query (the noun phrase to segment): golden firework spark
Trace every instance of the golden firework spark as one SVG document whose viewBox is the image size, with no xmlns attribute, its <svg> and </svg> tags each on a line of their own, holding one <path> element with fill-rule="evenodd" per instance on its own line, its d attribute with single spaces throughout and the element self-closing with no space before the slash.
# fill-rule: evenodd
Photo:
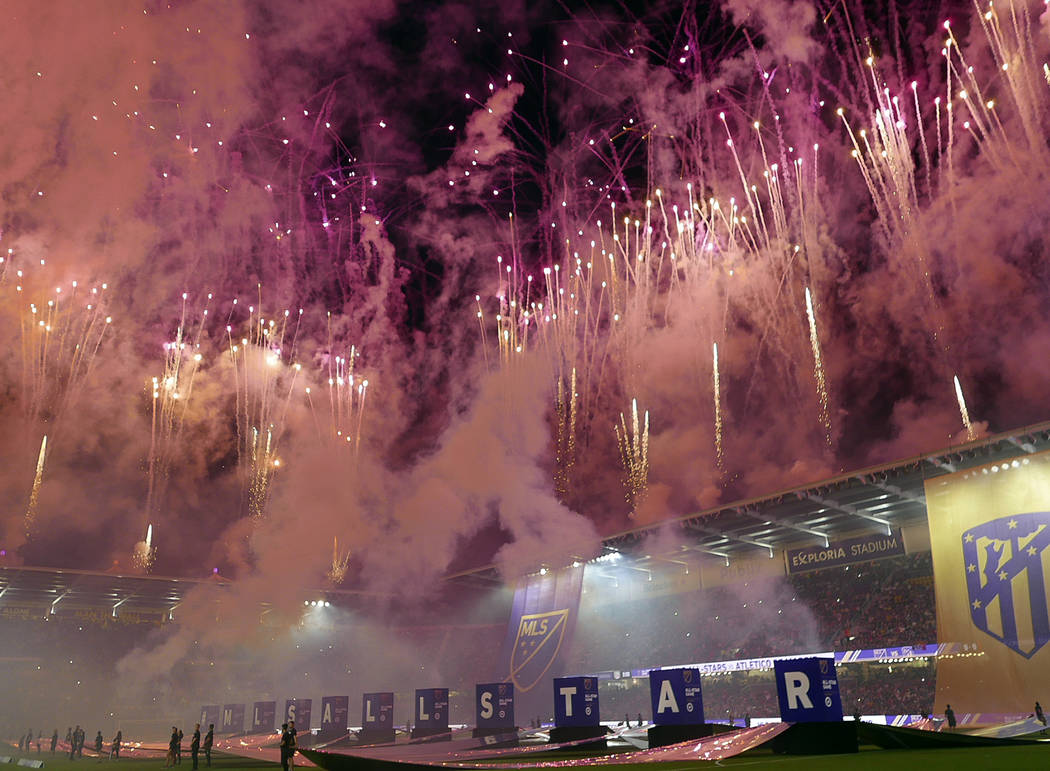
<svg viewBox="0 0 1050 771">
<path fill-rule="evenodd" d="M 330 582 L 337 585 L 342 583 L 346 576 L 349 564 L 350 556 L 350 552 L 340 553 L 337 536 L 333 536 L 333 545 L 332 564 L 327 576 Z"/>
<path fill-rule="evenodd" d="M 45 434 L 42 439 L 38 456 L 33 484 L 31 489 L 29 501 L 25 515 L 25 527 L 26 537 L 30 536 L 36 516 L 39 492 L 42 482 L 42 477 L 44 469 L 47 449 L 47 437 Z"/>
<path fill-rule="evenodd" d="M 633 399 L 632 403 L 630 428 L 624 414 L 620 413 L 620 424 L 614 426 L 625 473 L 624 481 L 625 497 L 633 513 L 644 498 L 648 485 L 649 463 L 648 453 L 649 435 L 649 411 L 644 412 L 644 422 L 640 422 L 637 399 Z"/>
<path fill-rule="evenodd" d="M 821 353 L 820 343 L 817 329 L 816 320 L 810 289 L 806 286 L 805 291 L 806 311 L 808 320 L 811 346 L 814 359 L 814 371 L 820 411 L 820 422 L 823 427 L 826 441 L 829 447 L 832 446 L 831 423 L 829 408 L 829 399 Z"/>
<path fill-rule="evenodd" d="M 977 432 L 971 420 L 968 410 L 959 378 L 956 374 L 953 378 L 955 392 L 963 424 L 965 428 L 968 442 L 977 439 Z"/>
</svg>

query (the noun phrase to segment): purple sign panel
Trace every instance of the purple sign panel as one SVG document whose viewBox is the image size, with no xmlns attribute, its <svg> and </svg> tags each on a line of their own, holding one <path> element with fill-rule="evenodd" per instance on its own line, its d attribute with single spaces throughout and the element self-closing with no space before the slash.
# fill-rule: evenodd
<svg viewBox="0 0 1050 771">
<path fill-rule="evenodd" d="M 787 568 L 789 573 L 798 573 L 901 555 L 905 554 L 904 543 L 898 528 L 889 534 L 883 532 L 839 540 L 829 541 L 828 546 L 816 546 L 797 549 L 786 550 Z"/>
<path fill-rule="evenodd" d="M 449 724 L 448 715 L 449 689 L 445 688 L 416 689 L 415 712 L 415 719 L 417 731 L 422 732 L 440 732 L 448 730 Z"/>
<path fill-rule="evenodd" d="M 381 692 L 379 693 L 367 693 L 363 695 L 362 720 L 362 730 L 367 731 L 387 731 L 393 729 L 393 716 L 394 694 L 390 692 Z"/>
<path fill-rule="evenodd" d="M 349 696 L 327 696 L 322 698 L 321 709 L 320 732 L 325 735 L 336 734 L 341 735 L 347 732 L 349 700 Z"/>
<path fill-rule="evenodd" d="M 207 705 L 201 707 L 200 725 L 206 730 L 209 725 L 215 725 L 219 724 L 220 712 L 221 708 L 220 705 Z"/>
<path fill-rule="evenodd" d="M 287 699 L 284 715 L 282 722 L 295 722 L 297 732 L 309 731 L 311 723 L 312 699 Z"/>
<path fill-rule="evenodd" d="M 596 677 L 566 677 L 554 679 L 555 723 L 556 727 L 573 726 L 596 726 L 600 725 L 599 706 L 598 681 Z"/>
<path fill-rule="evenodd" d="M 653 720 L 656 725 L 691 725 L 704 723 L 704 719 L 699 670 L 691 668 L 652 670 L 649 674 Z"/>
<path fill-rule="evenodd" d="M 842 710 L 834 659 L 830 657 L 811 657 L 797 659 L 775 660 L 774 669 L 781 717 L 784 722 L 837 722 L 842 720 Z"/>
<path fill-rule="evenodd" d="M 245 704 L 229 704 L 223 706 L 220 733 L 242 733 L 244 730 Z"/>
<path fill-rule="evenodd" d="M 478 729 L 502 729 L 514 727 L 514 687 L 513 683 L 476 684 L 476 705 L 477 725 Z"/>
<path fill-rule="evenodd" d="M 276 701 L 266 701 L 253 703 L 252 720 L 252 733 L 267 733 L 271 732 L 275 729 Z"/>
</svg>

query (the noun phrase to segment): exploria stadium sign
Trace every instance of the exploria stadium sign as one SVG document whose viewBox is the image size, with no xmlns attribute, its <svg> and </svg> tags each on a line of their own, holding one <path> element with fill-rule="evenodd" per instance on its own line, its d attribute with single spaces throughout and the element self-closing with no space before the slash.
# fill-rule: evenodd
<svg viewBox="0 0 1050 771">
<path fill-rule="evenodd" d="M 880 533 L 833 541 L 826 547 L 821 546 L 787 550 L 786 555 L 788 573 L 796 573 L 901 555 L 905 553 L 904 545 L 900 530 L 893 530 L 890 534 Z"/>
</svg>

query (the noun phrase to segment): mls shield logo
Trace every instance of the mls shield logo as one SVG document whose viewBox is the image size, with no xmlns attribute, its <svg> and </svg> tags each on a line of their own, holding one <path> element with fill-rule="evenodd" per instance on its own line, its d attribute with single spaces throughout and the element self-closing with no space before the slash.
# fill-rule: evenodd
<svg viewBox="0 0 1050 771">
<path fill-rule="evenodd" d="M 969 529 L 962 535 L 962 542 L 971 619 L 978 628 L 1026 658 L 1030 658 L 1050 640 L 1050 613 L 1047 582 L 1050 568 L 1050 512 L 1036 512 L 1003 517 Z"/>
<path fill-rule="evenodd" d="M 549 612 L 522 615 L 510 660 L 510 677 L 515 686 L 524 691 L 528 691 L 537 684 L 551 666 L 557 656 L 564 637 L 569 612 L 568 608 Z"/>
<path fill-rule="evenodd" d="M 683 681 L 686 684 L 691 684 L 692 680 L 693 672 L 692 670 L 687 669 L 682 671 Z"/>
</svg>

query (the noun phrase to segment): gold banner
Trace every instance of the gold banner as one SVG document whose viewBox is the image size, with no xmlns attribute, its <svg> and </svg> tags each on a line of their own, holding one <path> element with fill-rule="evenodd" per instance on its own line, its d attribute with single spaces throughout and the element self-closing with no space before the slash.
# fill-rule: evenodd
<svg viewBox="0 0 1050 771">
<path fill-rule="evenodd" d="M 1050 689 L 1050 610 L 1048 603 L 1050 568 L 1050 452 L 1000 462 L 928 480 L 925 487 L 934 571 L 939 643 L 958 643 L 954 653 L 938 659 L 936 712 L 942 712 L 949 702 L 957 714 L 1031 712 L 1037 699 L 1046 699 Z"/>
</svg>

